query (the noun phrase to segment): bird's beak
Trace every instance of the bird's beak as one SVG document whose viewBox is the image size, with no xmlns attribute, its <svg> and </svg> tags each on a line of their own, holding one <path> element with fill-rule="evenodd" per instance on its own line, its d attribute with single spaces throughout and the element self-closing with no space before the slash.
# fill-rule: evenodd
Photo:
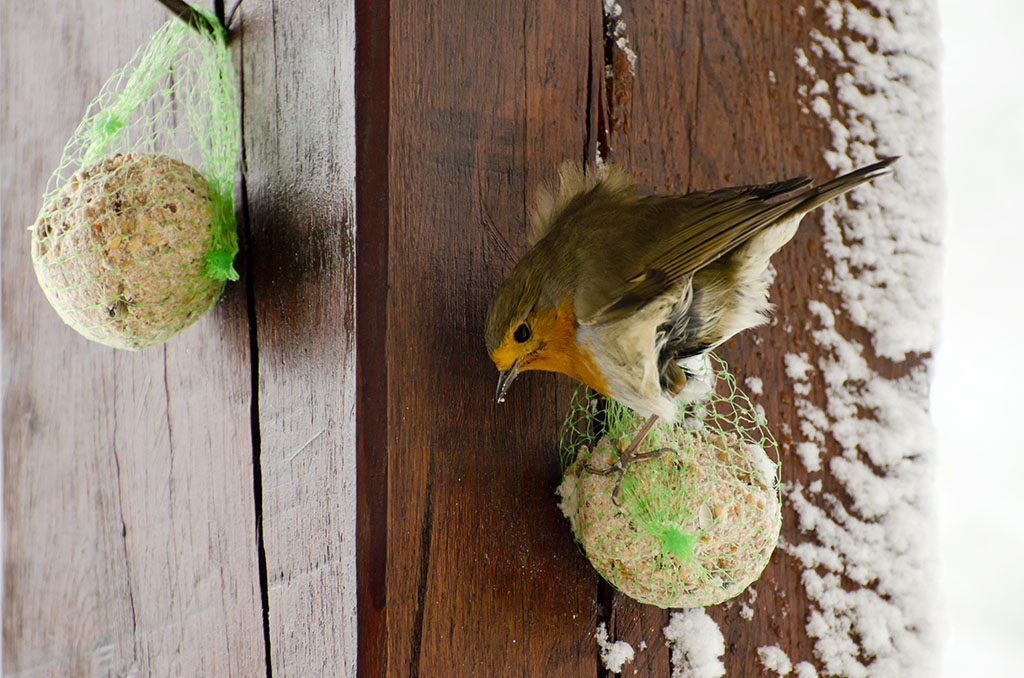
<svg viewBox="0 0 1024 678">
<path fill-rule="evenodd" d="M 518 358 L 509 369 L 500 371 L 497 384 L 496 393 L 496 400 L 499 404 L 504 401 L 506 393 L 518 374 L 520 369 L 520 361 Z"/>
</svg>

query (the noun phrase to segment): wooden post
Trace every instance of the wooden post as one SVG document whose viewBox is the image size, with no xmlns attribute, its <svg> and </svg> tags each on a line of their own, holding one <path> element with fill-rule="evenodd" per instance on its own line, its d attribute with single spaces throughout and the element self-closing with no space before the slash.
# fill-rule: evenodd
<svg viewBox="0 0 1024 678">
<path fill-rule="evenodd" d="M 814 84 L 798 64 L 796 50 L 831 21 L 823 12 L 788 3 L 624 2 L 619 11 L 598 1 L 565 4 L 448 2 L 443 8 L 391 0 L 387 167 L 388 181 L 378 189 L 388 202 L 386 330 L 387 429 L 373 449 L 388 451 L 373 466 L 388 482 L 374 525 L 386 528 L 386 575 L 360 570 L 360 588 L 374 593 L 372 629 L 364 622 L 361 669 L 391 675 L 494 675 L 588 675 L 601 671 L 594 640 L 595 626 L 606 621 L 612 637 L 647 647 L 626 670 L 667 677 L 672 670 L 662 631 L 669 613 L 635 603 L 600 581 L 574 546 L 552 496 L 559 477 L 556 436 L 572 386 L 562 377 L 532 373 L 518 381 L 504 406 L 490 403 L 495 372 L 480 346 L 483 317 L 491 292 L 523 249 L 528 211 L 537 182 L 550 181 L 563 160 L 617 161 L 654 190 L 681 192 L 805 175 L 833 177 L 823 158 L 832 141 L 826 123 L 808 112 L 798 92 Z M 840 299 L 824 286 L 833 265 L 823 248 L 819 214 L 813 214 L 790 246 L 773 260 L 777 274 L 772 295 L 780 320 L 730 341 L 721 351 L 741 383 L 759 377 L 765 397 L 755 397 L 783 444 L 783 478 L 790 486 L 820 480 L 826 490 L 810 500 L 825 505 L 829 495 L 850 503 L 840 482 L 819 470 L 809 473 L 792 454 L 800 419 L 794 387 L 783 360 L 786 353 L 805 352 L 812 364 L 829 353 L 810 338 L 809 298 L 840 308 Z M 773 646 L 824 671 L 806 625 L 813 607 L 803 588 L 801 563 L 780 549 L 753 593 L 709 611 L 726 639 L 727 675 L 762 675 L 759 647 Z M 922 358 L 913 354 L 900 363 L 868 355 L 872 368 L 889 379 L 912 373 Z M 791 545 L 803 540 L 793 508 L 787 505 L 783 536 Z M 840 316 L 841 331 L 870 347 L 870 333 Z M 841 451 L 833 438 L 823 443 L 823 468 Z M 838 64 L 821 61 L 817 76 L 832 80 Z M 824 408 L 826 389 L 818 387 L 805 397 Z"/>
<path fill-rule="evenodd" d="M 258 399 L 253 422 L 259 441 L 258 468 L 266 578 L 264 582 L 270 662 L 275 676 L 352 675 L 356 662 L 355 507 L 355 256 L 354 16 L 351 5 L 310 2 L 246 3 L 241 10 L 238 44 L 242 72 L 245 163 L 245 218 L 251 256 L 249 286 L 253 335 L 253 383 Z"/>
</svg>

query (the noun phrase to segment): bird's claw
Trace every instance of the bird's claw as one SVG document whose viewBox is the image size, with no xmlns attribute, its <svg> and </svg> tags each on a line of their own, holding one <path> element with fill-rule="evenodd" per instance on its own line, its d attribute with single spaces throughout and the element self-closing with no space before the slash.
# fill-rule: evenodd
<svg viewBox="0 0 1024 678">
<path fill-rule="evenodd" d="M 615 506 L 621 506 L 621 490 L 625 472 L 629 465 L 637 460 L 658 458 L 668 451 L 672 451 L 672 448 L 661 448 L 641 453 L 633 453 L 636 443 L 620 453 L 618 459 L 606 468 L 599 469 L 589 464 L 585 466 L 585 470 L 590 474 L 607 476 L 617 472 L 618 476 L 612 494 L 612 501 Z"/>
<path fill-rule="evenodd" d="M 624 467 L 617 461 L 608 467 L 603 469 L 600 469 L 589 464 L 585 468 L 586 471 L 594 475 L 603 475 L 601 476 L 609 475 L 615 472 L 624 472 Z"/>
<path fill-rule="evenodd" d="M 618 475 L 612 495 L 612 501 L 616 506 L 620 506 L 620 501 L 621 487 L 626 467 L 622 462 L 621 456 L 618 460 L 605 469 L 598 469 L 588 464 L 585 469 L 588 473 L 605 476 L 617 473 Z"/>
</svg>

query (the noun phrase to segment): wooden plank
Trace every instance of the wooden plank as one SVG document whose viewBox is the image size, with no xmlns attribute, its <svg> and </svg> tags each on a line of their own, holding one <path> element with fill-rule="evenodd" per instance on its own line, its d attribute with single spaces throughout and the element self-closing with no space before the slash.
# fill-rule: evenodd
<svg viewBox="0 0 1024 678">
<path fill-rule="evenodd" d="M 610 49 L 614 76 L 608 83 L 605 119 L 609 121 L 608 159 L 621 164 L 654 190 L 681 192 L 778 179 L 807 171 L 794 162 L 794 145 L 786 139 L 801 140 L 798 107 L 772 93 L 796 90 L 791 27 L 783 10 L 756 3 L 744 7 L 696 2 L 668 3 L 651 0 L 623 3 L 624 36 L 638 56 L 632 66 L 622 50 Z M 793 563 L 777 553 L 765 577 L 752 587 L 758 594 L 753 622 L 738 615 L 749 594 L 708 610 L 726 638 L 726 675 L 762 675 L 756 648 L 778 642 L 788 651 L 803 650 L 791 656 L 810 656 L 810 643 L 800 623 L 787 629 L 784 642 L 769 631 L 768 620 L 776 619 L 776 625 L 804 617 L 776 615 L 781 601 L 777 579 L 798 585 L 799 572 L 789 569 L 780 573 L 780 562 Z M 609 635 L 637 646 L 643 642 L 648 646 L 635 667 L 652 675 L 668 675 L 671 669 L 662 631 L 670 614 L 616 593 L 609 622 Z M 781 329 L 772 325 L 735 338 L 719 351 L 741 381 L 749 374 L 762 377 L 767 393 L 785 392 L 785 383 L 776 367 L 784 354 L 750 350 L 766 332 Z M 780 271 L 778 286 L 791 284 L 780 257 L 773 260 Z M 770 84 L 768 70 L 776 70 L 777 90 Z M 786 515 L 785 535 L 793 529 L 792 515 Z M 774 408 L 767 414 L 771 423 L 780 421 Z M 778 312 L 805 312 L 779 308 Z M 789 603 L 800 606 L 796 596 Z"/>
<path fill-rule="evenodd" d="M 249 413 L 248 325 L 244 297 L 234 285 L 208 316 L 167 345 L 136 354 L 117 352 L 89 343 L 62 324 L 34 282 L 24 227 L 33 221 L 47 179 L 85 107 L 104 81 L 168 16 L 156 3 L 138 2 L 132 7 L 95 2 L 83 7 L 48 2 L 2 8 L 3 53 L 2 152 L 4 171 L 3 291 L 4 455 L 4 675 L 258 675 L 264 672 L 254 531 Z"/>
<path fill-rule="evenodd" d="M 591 98 L 587 87 L 596 3 L 413 3 L 391 1 L 391 24 L 389 297 L 387 319 L 388 438 L 387 649 L 387 675 L 595 675 L 597 659 L 591 630 L 600 612 L 595 603 L 597 577 L 575 547 L 553 494 L 559 479 L 558 432 L 572 386 L 554 375 L 530 374 L 521 381 L 505 406 L 493 404 L 494 369 L 482 347 L 482 321 L 494 287 L 525 247 L 526 213 L 536 181 L 553 179 L 558 160 L 581 160 L 588 144 L 587 121 Z"/>
<path fill-rule="evenodd" d="M 247 2 L 241 10 L 244 29 L 239 39 L 243 68 L 247 212 L 256 328 L 261 501 L 267 575 L 271 656 L 273 676 L 355 675 L 356 660 L 355 507 L 354 183 L 355 179 L 354 82 L 354 4 L 308 2 Z"/>
<path fill-rule="evenodd" d="M 565 382 L 559 377 L 532 375 L 517 385 L 506 407 L 487 406 L 490 365 L 474 344 L 492 287 L 524 247 L 523 208 L 536 181 L 550 178 L 550 163 L 600 154 L 625 166 L 654 190 L 680 191 L 773 180 L 798 174 L 831 175 L 822 158 L 830 133 L 816 119 L 803 114 L 796 93 L 804 77 L 795 61 L 795 46 L 827 21 L 821 12 L 801 11 L 798 4 L 637 1 L 625 4 L 620 18 L 596 1 L 571 8 L 547 4 L 478 7 L 456 2 L 428 8 L 397 2 L 390 3 L 389 203 L 387 337 L 388 456 L 374 471 L 388 477 L 387 501 L 387 576 L 374 608 L 374 651 L 364 668 L 386 663 L 389 675 L 434 674 L 442 670 L 473 674 L 553 675 L 600 672 L 592 639 L 595 625 L 607 620 L 612 637 L 646 645 L 631 668 L 644 675 L 669 675 L 671 669 L 662 631 L 669 614 L 613 593 L 567 545 L 569 536 L 547 493 L 558 478 L 556 463 L 534 453 L 554 437 L 565 403 Z M 806 317 L 808 297 L 838 306 L 836 296 L 822 289 L 831 269 L 813 215 L 796 238 L 774 261 L 778 273 L 773 298 L 781 321 L 734 339 L 722 351 L 740 382 L 758 376 L 771 396 L 760 401 L 784 445 L 791 441 L 784 423 L 799 421 L 794 390 L 785 374 L 783 355 L 805 350 L 813 360 L 823 352 L 792 318 Z M 809 610 L 798 564 L 780 550 L 750 594 L 710 610 L 727 641 L 726 666 L 731 675 L 760 675 L 759 646 L 776 645 L 796 660 L 817 661 L 805 626 Z M 898 366 L 871 356 L 872 368 L 889 377 L 908 374 L 918 357 Z M 785 481 L 808 481 L 807 471 L 790 459 L 784 465 Z M 794 512 L 786 508 L 784 539 L 799 542 Z M 844 498 L 840 485 L 819 472 L 827 492 Z M 846 323 L 842 331 L 869 344 L 867 333 Z M 603 11 L 608 34 L 594 36 Z M 615 44 L 623 36 L 637 59 Z"/>
<path fill-rule="evenodd" d="M 798 12 L 798 3 L 669 3 L 653 0 L 624 3 L 628 39 L 638 54 L 635 74 L 629 73 L 619 56 L 607 99 L 610 155 L 655 189 L 684 191 L 775 180 L 795 175 L 833 176 L 823 159 L 823 151 L 831 146 L 829 132 L 817 119 L 803 114 L 796 92 L 805 79 L 794 59 L 794 45 L 806 43 L 808 33 L 826 23 L 823 14 Z M 828 495 L 847 497 L 841 485 L 826 472 L 811 474 L 793 457 L 786 424 L 800 421 L 793 384 L 786 374 L 783 356 L 806 351 L 813 363 L 828 351 L 812 340 L 804 325 L 807 299 L 820 299 L 836 309 L 840 299 L 825 287 L 833 266 L 823 250 L 819 216 L 809 215 L 793 242 L 772 259 L 777 275 L 770 297 L 779 320 L 734 338 L 719 350 L 742 386 L 748 377 L 761 378 L 766 397 L 754 399 L 764 407 L 768 422 L 783 446 L 783 482 L 824 481 L 826 491 L 811 498 L 825 507 Z M 748 595 L 708 610 L 726 638 L 726 675 L 762 675 L 757 647 L 776 644 L 794 661 L 816 661 L 806 626 L 810 605 L 801 583 L 801 564 L 778 549 L 761 580 L 753 585 L 756 601 Z M 664 641 L 660 633 L 668 614 L 615 595 L 610 635 L 652 647 Z M 871 367 L 888 377 L 908 374 L 920 360 L 915 357 L 900 365 L 869 355 Z M 782 539 L 792 543 L 803 541 L 792 506 L 784 504 Z M 840 318 L 843 333 L 871 345 L 867 332 Z M 824 408 L 825 390 L 819 385 L 806 396 Z M 655 661 L 654 675 L 668 675 L 665 657 Z M 831 439 L 822 466 L 840 451 Z M 745 604 L 754 612 L 749 620 L 740 614 Z M 834 76 L 824 64 L 819 75 L 828 79 Z"/>
</svg>

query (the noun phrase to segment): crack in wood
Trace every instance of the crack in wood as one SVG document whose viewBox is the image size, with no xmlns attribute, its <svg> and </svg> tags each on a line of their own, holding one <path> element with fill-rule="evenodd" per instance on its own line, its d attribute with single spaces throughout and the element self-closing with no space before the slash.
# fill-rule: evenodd
<svg viewBox="0 0 1024 678">
<path fill-rule="evenodd" d="M 600 72 L 603 86 L 600 93 L 598 105 L 597 136 L 595 155 L 595 161 L 601 161 L 608 160 L 610 155 L 609 138 L 609 133 L 611 122 L 614 79 L 614 54 L 615 46 L 610 23 L 612 19 L 602 2 L 601 18 L 602 24 L 602 59 L 600 67 Z"/>
<path fill-rule="evenodd" d="M 390 96 L 391 7 L 389 0 L 356 0 L 354 9 L 355 27 L 355 113 L 356 159 L 355 206 L 356 216 L 355 319 L 357 392 L 356 399 L 356 512 L 357 632 L 357 675 L 387 675 L 389 654 L 388 639 L 389 436 L 388 345 L 390 190 L 389 140 L 391 107 Z"/>
<path fill-rule="evenodd" d="M 117 481 L 118 505 L 118 511 L 122 529 L 122 545 L 125 568 L 126 585 L 131 615 L 132 641 L 132 663 L 138 662 L 138 637 L 137 618 L 131 572 L 131 567 L 127 543 L 127 527 L 124 514 L 122 478 L 120 461 L 117 442 L 118 428 L 117 409 L 117 371 L 116 367 L 117 357 L 115 352 L 114 357 L 113 382 L 113 424 L 112 435 L 113 443 L 112 447 Z"/>
<path fill-rule="evenodd" d="M 173 434 L 170 411 L 171 391 L 168 378 L 167 355 L 167 347 L 166 344 L 161 347 L 163 354 L 163 378 L 165 393 L 165 420 L 168 438 L 169 462 L 173 462 L 173 453 L 174 449 Z M 169 467 L 173 470 L 173 463 L 169 463 Z M 172 483 L 170 477 L 168 483 L 170 488 Z"/>
<path fill-rule="evenodd" d="M 590 165 L 592 161 L 590 151 L 591 143 L 593 136 L 592 123 L 593 81 L 593 73 L 594 69 L 593 58 L 593 35 L 592 26 L 588 26 L 588 53 L 586 63 L 587 67 L 585 96 L 586 106 L 583 153 L 582 154 L 582 166 L 586 167 Z"/>
<path fill-rule="evenodd" d="M 433 501 L 434 456 L 432 452 L 430 460 L 425 489 L 426 503 L 424 511 L 420 537 L 420 561 L 418 594 L 410 657 L 411 661 L 410 676 L 417 678 L 420 674 L 421 651 L 426 602 L 426 595 L 430 566 L 430 552 L 432 539 Z"/>
<path fill-rule="evenodd" d="M 253 490 L 255 532 L 264 642 L 265 669 L 267 678 L 272 678 L 273 673 L 269 605 L 269 584 L 267 559 L 262 522 L 263 512 L 263 487 L 262 476 L 259 395 L 259 355 L 254 277 L 254 265 L 248 191 L 246 178 L 247 162 L 245 136 L 243 133 L 240 146 L 241 160 L 240 185 L 240 220 L 245 240 L 245 285 L 246 305 L 249 328 L 249 338 L 251 377 L 250 425 L 252 446 Z M 244 40 L 239 40 L 239 100 L 241 129 L 245 130 L 245 115 Z"/>
<path fill-rule="evenodd" d="M 697 122 L 699 110 L 701 84 L 703 80 L 702 63 L 704 49 L 703 26 L 703 21 L 698 18 L 698 40 L 696 60 L 697 75 L 693 102 L 692 117 L 690 121 L 689 136 L 690 151 L 688 155 L 687 166 L 687 185 L 689 190 L 693 190 L 693 160 L 698 147 L 697 132 Z"/>
</svg>

